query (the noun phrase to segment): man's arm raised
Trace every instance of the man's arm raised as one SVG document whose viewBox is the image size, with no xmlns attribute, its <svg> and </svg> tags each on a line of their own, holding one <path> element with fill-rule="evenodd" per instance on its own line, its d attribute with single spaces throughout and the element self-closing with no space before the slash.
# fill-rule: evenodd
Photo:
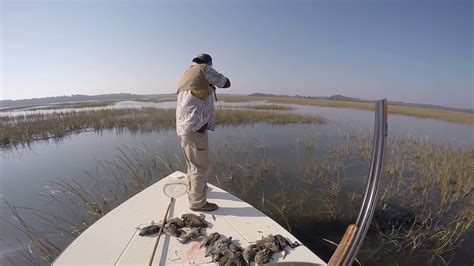
<svg viewBox="0 0 474 266">
<path fill-rule="evenodd" d="M 220 73 L 215 70 L 212 66 L 207 66 L 204 71 L 205 76 L 209 83 L 219 88 L 226 88 L 230 87 L 231 84 L 229 79 Z"/>
</svg>

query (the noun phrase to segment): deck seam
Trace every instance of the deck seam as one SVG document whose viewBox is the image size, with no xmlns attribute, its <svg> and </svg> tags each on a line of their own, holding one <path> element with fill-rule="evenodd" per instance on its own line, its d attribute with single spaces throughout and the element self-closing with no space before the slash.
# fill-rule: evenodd
<svg viewBox="0 0 474 266">
<path fill-rule="evenodd" d="M 117 265 L 118 263 L 125 253 L 125 252 L 132 242 L 132 241 L 136 234 L 138 230 L 135 230 L 135 231 L 130 238 L 125 247 L 122 251 L 118 258 L 114 263 L 114 265 Z"/>
<path fill-rule="evenodd" d="M 229 224 L 244 238 L 245 238 L 245 240 L 249 243 L 251 242 L 238 228 L 234 226 L 234 224 L 229 221 L 225 216 L 222 216 L 227 222 Z"/>
</svg>

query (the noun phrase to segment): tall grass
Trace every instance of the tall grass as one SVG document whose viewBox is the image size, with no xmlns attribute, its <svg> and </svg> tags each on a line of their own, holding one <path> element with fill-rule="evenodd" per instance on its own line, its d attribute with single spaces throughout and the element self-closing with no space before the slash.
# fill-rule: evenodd
<svg viewBox="0 0 474 266">
<path fill-rule="evenodd" d="M 109 101 L 97 101 L 81 102 L 65 103 L 55 104 L 47 106 L 39 107 L 28 109 L 28 111 L 41 110 L 52 110 L 69 108 L 74 109 L 86 108 L 97 107 L 101 107 L 111 105 L 117 102 L 117 100 L 111 100 Z"/>
<path fill-rule="evenodd" d="M 85 178 L 91 181 L 89 185 L 81 184 L 72 178 L 63 178 L 49 182 L 43 195 L 49 198 L 49 205 L 54 207 L 50 213 L 29 208 L 12 206 L 5 198 L 5 206 L 10 210 L 13 221 L 2 216 L 0 219 L 16 228 L 30 240 L 29 247 L 26 252 L 22 253 L 24 259 L 23 263 L 36 264 L 52 263 L 66 245 L 76 238 L 88 227 L 118 205 L 157 181 L 160 177 L 165 176 L 178 169 L 183 169 L 185 163 L 178 157 L 168 158 L 165 153 L 162 157 L 142 147 L 132 148 L 122 146 L 117 148 L 117 152 L 113 158 L 97 161 L 97 167 L 95 172 L 85 172 Z M 34 221 L 34 225 L 30 221 Z"/>
<path fill-rule="evenodd" d="M 282 97 L 263 97 L 241 96 L 227 96 L 223 97 L 223 101 L 232 102 L 259 101 L 266 101 L 270 103 L 278 103 L 291 104 L 315 106 L 325 107 L 344 108 L 367 110 L 374 110 L 374 104 L 370 103 L 350 101 L 329 100 L 304 98 Z M 436 109 L 404 106 L 390 105 L 389 103 L 388 110 L 388 114 L 411 116 L 423 118 L 428 118 L 451 122 L 465 124 L 474 125 L 474 114 L 470 113 L 459 112 Z"/>
<path fill-rule="evenodd" d="M 383 237 L 390 239 L 390 243 L 398 250 L 408 250 L 412 252 L 425 247 L 432 255 L 431 259 L 446 263 L 443 257 L 444 254 L 456 248 L 462 238 L 472 227 L 474 223 L 474 169 L 474 148 L 461 148 L 443 144 L 434 144 L 422 139 L 403 139 L 391 144 L 385 169 L 386 178 L 380 200 L 380 206 L 385 212 L 392 206 L 398 208 L 403 207 L 407 219 L 411 222 L 410 226 L 401 226 L 400 221 L 395 221 L 396 226 L 384 232 Z"/>
<path fill-rule="evenodd" d="M 295 156 L 295 160 L 274 160 L 271 145 L 255 140 L 246 139 L 244 145 L 224 142 L 212 150 L 213 172 L 211 182 L 235 194 L 259 209 L 294 233 L 319 255 L 324 249 L 316 244 L 306 243 L 313 237 L 338 242 L 346 224 L 354 222 L 361 204 L 371 151 L 371 135 L 357 133 L 333 136 L 329 142 L 311 135 L 301 137 L 287 157 Z M 358 258 L 364 263 L 376 265 L 387 261 L 409 265 L 424 261 L 430 263 L 448 263 L 453 251 L 462 244 L 462 239 L 472 231 L 474 220 L 474 176 L 474 148 L 463 148 L 411 138 L 391 138 L 387 145 L 385 163 L 380 188 L 379 199 L 371 228 Z M 90 189 L 70 180 L 54 181 L 49 187 L 55 202 L 65 202 L 63 208 L 70 208 L 76 219 L 61 227 L 62 232 L 69 228 L 70 241 L 88 225 L 134 194 L 175 170 L 185 170 L 185 165 L 180 152 L 161 150 L 155 154 L 143 148 L 132 149 L 121 147 L 113 160 L 99 162 L 99 172 L 88 175 L 99 184 Z M 46 237 L 46 233 L 26 223 L 28 235 L 34 244 L 50 243 L 59 247 L 54 241 Z M 56 249 L 37 247 L 35 255 L 49 261 L 57 255 Z M 79 215 L 67 202 L 75 202 L 81 206 Z M 300 227 L 312 227 L 310 235 Z M 22 217 L 19 212 L 13 214 Z"/>
<path fill-rule="evenodd" d="M 423 118 L 429 118 L 451 122 L 474 125 L 474 114 L 435 109 L 403 106 L 391 105 L 389 103 L 388 110 L 389 114 L 412 116 Z M 279 103 L 294 104 L 315 106 L 328 107 L 346 108 L 366 110 L 374 110 L 374 104 L 370 103 L 346 101 L 328 100 L 296 98 L 275 97 L 270 97 L 262 99 L 272 103 Z"/>
<path fill-rule="evenodd" d="M 295 123 L 314 124 L 320 124 L 326 122 L 326 119 L 320 116 L 316 115 L 304 115 L 292 113 L 251 110 L 242 110 L 222 109 L 216 111 L 215 116 L 217 123 L 223 125 L 245 125 L 257 123 L 267 123 L 277 125 L 282 125 Z"/>
<path fill-rule="evenodd" d="M 218 108 L 225 109 L 246 109 L 265 110 L 276 110 L 280 111 L 282 110 L 289 111 L 294 109 L 293 107 L 285 105 L 271 104 L 266 104 L 264 105 L 243 105 L 221 106 Z"/>
<path fill-rule="evenodd" d="M 389 257 L 388 261 L 398 260 L 402 263 L 414 263 L 420 259 L 432 263 L 448 263 L 453 251 L 461 245 L 464 237 L 471 232 L 474 224 L 474 172 L 474 150 L 470 148 L 462 148 L 415 138 L 397 138 L 389 140 L 375 217 L 360 259 L 371 264 L 378 264 L 377 256 Z M 220 184 L 262 210 L 290 230 L 300 225 L 302 220 L 311 221 L 316 224 L 349 224 L 355 221 L 362 200 L 372 145 L 372 137 L 367 134 L 345 134 L 327 148 L 320 148 L 317 140 L 313 135 L 300 139 L 296 147 L 298 158 L 290 170 L 278 167 L 281 163 L 273 162 L 268 155 L 258 156 L 258 152 L 251 148 L 239 147 L 233 151 L 226 147 L 226 152 L 234 155 L 219 154 L 215 157 L 217 161 Z M 330 232 L 323 232 L 322 237 L 330 238 L 334 241 L 340 240 Z M 345 228 L 340 228 L 341 235 Z"/>
<path fill-rule="evenodd" d="M 127 129 L 133 132 L 149 132 L 155 130 L 167 130 L 175 128 L 175 109 L 140 108 L 142 109 L 130 108 L 132 109 L 119 109 L 52 113 L 46 114 L 38 114 L 0 117 L 0 148 L 6 148 L 18 145 L 27 144 L 39 140 L 58 139 L 80 131 L 89 130 L 97 131 L 109 129 Z M 326 120 L 320 116 L 312 115 L 304 115 L 289 113 L 266 112 L 254 110 L 244 110 L 218 109 L 215 114 L 216 122 L 221 125 L 243 125 L 257 123 L 282 124 L 295 123 L 322 123 Z"/>
<path fill-rule="evenodd" d="M 218 101 L 229 102 L 243 102 L 254 101 L 258 101 L 262 99 L 259 97 L 255 97 L 243 95 L 219 95 L 218 93 Z"/>
<path fill-rule="evenodd" d="M 94 130 L 99 131 L 105 129 L 119 129 L 126 128 L 132 131 L 147 131 L 171 128 L 174 124 L 174 110 L 145 108 L 143 109 L 126 109 L 104 110 L 89 111 L 67 112 L 44 114 L 24 115 L 12 117 L 0 117 L 0 147 L 6 147 L 10 145 L 27 144 L 37 140 L 42 140 L 51 138 L 55 139 L 64 137 L 72 133 L 76 133 L 83 130 Z"/>
<path fill-rule="evenodd" d="M 176 101 L 176 98 L 174 97 L 166 98 L 168 97 L 161 97 L 155 98 L 157 97 L 152 97 L 150 98 L 140 98 L 134 99 L 134 101 L 145 102 L 160 103 L 165 102 Z"/>
</svg>

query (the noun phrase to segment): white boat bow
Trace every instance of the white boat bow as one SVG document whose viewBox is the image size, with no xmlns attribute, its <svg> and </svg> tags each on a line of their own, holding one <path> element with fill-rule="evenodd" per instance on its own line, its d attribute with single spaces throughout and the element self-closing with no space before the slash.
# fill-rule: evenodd
<svg viewBox="0 0 474 266">
<path fill-rule="evenodd" d="M 181 172 L 175 172 L 157 182 L 120 205 L 93 224 L 68 246 L 52 265 L 147 265 L 157 236 L 143 237 L 138 235 L 138 228 L 160 220 L 164 214 L 170 200 L 163 192 L 163 186 L 167 183 L 179 180 L 184 181 L 187 176 Z M 218 204 L 220 208 L 213 212 L 205 214 L 210 226 L 205 233 L 218 232 L 226 236 L 230 237 L 243 248 L 269 234 L 280 234 L 292 241 L 299 241 L 281 226 L 264 214 L 252 206 L 233 195 L 215 186 L 208 184 L 209 188 L 208 195 L 209 200 Z M 173 237 L 163 235 L 160 239 L 153 265 L 164 265 L 215 264 L 210 262 L 210 257 L 204 257 L 204 249 L 199 248 L 201 243 L 197 240 L 183 245 Z M 274 253 L 271 262 L 298 262 L 313 263 L 319 265 L 327 264 L 302 244 L 294 249 L 289 249 L 286 256 L 283 260 L 283 253 Z M 171 207 L 169 217 L 178 217 L 185 213 L 193 213 L 189 210 L 187 196 L 176 199 Z"/>
</svg>

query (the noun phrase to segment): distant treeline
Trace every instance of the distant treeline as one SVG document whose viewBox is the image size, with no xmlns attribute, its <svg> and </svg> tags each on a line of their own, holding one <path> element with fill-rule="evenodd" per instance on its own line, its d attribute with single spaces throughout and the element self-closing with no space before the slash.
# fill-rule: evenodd
<svg viewBox="0 0 474 266">
<path fill-rule="evenodd" d="M 17 100 L 4 100 L 0 101 L 0 108 L 16 107 L 20 107 L 25 106 L 25 107 L 42 105 L 57 103 L 76 102 L 91 101 L 102 101 L 125 100 L 129 100 L 146 97 L 156 96 L 167 96 L 165 95 L 141 95 L 126 93 L 119 93 L 117 94 L 112 94 L 90 95 L 80 95 L 80 94 L 68 96 L 59 96 L 53 97 L 37 98 Z"/>
<path fill-rule="evenodd" d="M 330 100 L 345 101 L 360 102 L 371 103 L 376 101 L 369 100 L 365 100 L 358 98 L 349 97 L 341 95 L 334 95 L 327 97 L 304 96 L 296 95 L 295 96 L 270 94 L 260 93 L 255 93 L 248 95 L 255 97 L 283 97 L 298 98 L 313 99 Z M 442 106 L 430 104 L 414 103 L 408 103 L 397 101 L 388 101 L 392 105 L 401 106 L 414 107 L 434 109 L 444 110 L 449 111 L 469 113 L 474 113 L 474 109 L 469 109 L 457 108 Z"/>
<path fill-rule="evenodd" d="M 58 103 L 93 101 L 102 101 L 125 100 L 132 100 L 142 98 L 150 98 L 175 97 L 175 94 L 151 94 L 147 95 L 126 93 L 119 93 L 115 94 L 85 95 L 58 96 L 54 97 L 37 98 L 17 100 L 0 100 L 0 108 L 19 107 L 26 107 L 53 104 Z M 334 95 L 327 97 L 303 96 L 297 95 L 293 96 L 287 95 L 281 95 L 261 93 L 254 93 L 247 96 L 258 97 L 280 97 L 297 98 L 314 99 L 329 100 L 346 101 L 372 103 L 376 101 L 367 100 L 339 95 Z M 454 108 L 430 104 L 412 103 L 408 103 L 396 101 L 390 101 L 391 106 L 392 105 L 414 107 L 426 108 L 468 113 L 474 113 L 473 109 Z"/>
</svg>

